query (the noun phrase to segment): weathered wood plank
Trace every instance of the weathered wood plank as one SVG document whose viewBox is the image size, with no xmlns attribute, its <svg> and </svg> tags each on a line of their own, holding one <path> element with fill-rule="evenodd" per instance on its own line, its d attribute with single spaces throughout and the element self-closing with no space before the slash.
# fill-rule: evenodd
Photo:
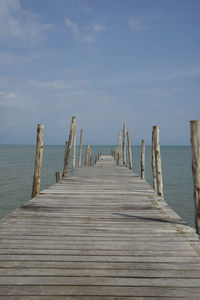
<svg viewBox="0 0 200 300">
<path fill-rule="evenodd" d="M 134 295 L 134 297 L 140 296 L 141 297 L 150 297 L 148 296 L 157 297 L 157 296 L 162 297 L 166 296 L 169 297 L 178 297 L 182 299 L 185 297 L 190 297 L 187 299 L 192 299 L 191 297 L 199 296 L 200 288 L 189 288 L 179 287 L 181 288 L 173 287 L 152 287 L 146 286 L 138 287 L 134 287 L 126 286 L 128 287 L 118 286 L 98 286 L 98 288 L 95 286 L 68 286 L 64 285 L 60 286 L 33 286 L 35 285 L 27 286 L 22 286 L 10 285 L 8 286 L 1 286 L 0 295 L 6 295 L 10 296 L 15 295 L 27 295 L 25 296 L 36 295 L 40 296 L 43 295 L 50 296 L 54 295 L 57 296 L 61 295 L 72 296 L 112 296 L 119 297 L 117 296 L 129 297 Z"/>
<path fill-rule="evenodd" d="M 104 300 L 129 299 L 198 299 L 200 291 L 199 283 L 200 275 L 200 243 L 194 229 L 190 227 L 159 197 L 145 181 L 125 167 L 115 165 L 112 156 L 101 156 L 95 166 L 74 169 L 71 176 L 43 191 L 35 198 L 3 219 L 0 223 L 0 300 L 4 300 L 79 299 L 100 299 Z"/>
<path fill-rule="evenodd" d="M 164 270 L 159 268 L 155 270 L 147 269 L 142 270 L 138 269 L 134 270 L 120 269 L 82 269 L 78 268 L 71 269 L 41 268 L 0 268 L 0 276 L 44 276 L 51 277 L 55 276 L 72 277 L 90 276 L 99 277 L 116 277 L 120 278 L 125 277 L 132 278 L 136 277 L 147 278 L 177 278 L 199 278 L 200 274 L 200 270 Z M 159 271 L 159 276 L 157 275 Z"/>
</svg>

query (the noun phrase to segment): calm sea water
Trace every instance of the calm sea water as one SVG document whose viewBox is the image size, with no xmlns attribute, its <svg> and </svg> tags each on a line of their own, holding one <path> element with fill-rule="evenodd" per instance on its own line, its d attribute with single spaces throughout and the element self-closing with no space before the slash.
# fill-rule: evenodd
<svg viewBox="0 0 200 300">
<path fill-rule="evenodd" d="M 35 146 L 14 146 L 0 145 L 0 219 L 9 213 L 25 203 L 31 198 L 32 186 L 32 180 L 35 155 Z M 161 153 L 163 173 L 164 193 L 165 200 L 189 225 L 194 227 L 194 215 L 193 192 L 193 188 L 191 166 L 191 151 L 189 146 L 162 146 Z M 41 183 L 41 190 L 55 183 L 55 171 L 63 169 L 64 157 L 64 146 L 45 146 L 43 156 L 43 165 Z M 146 178 L 149 184 L 152 185 L 151 166 L 151 146 L 146 146 Z M 140 172 L 140 146 L 135 146 L 132 148 L 133 156 L 134 171 L 139 174 Z M 110 154 L 110 151 L 115 149 L 115 146 L 92 146 L 93 154 L 93 158 L 100 151 L 104 154 Z M 83 158 L 85 154 L 86 147 L 83 147 Z M 77 151 L 80 149 L 77 145 Z"/>
</svg>

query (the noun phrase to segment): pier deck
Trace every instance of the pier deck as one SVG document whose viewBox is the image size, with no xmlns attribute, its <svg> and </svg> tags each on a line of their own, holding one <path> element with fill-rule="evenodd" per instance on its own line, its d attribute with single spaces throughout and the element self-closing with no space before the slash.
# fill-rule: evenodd
<svg viewBox="0 0 200 300">
<path fill-rule="evenodd" d="M 76 168 L 69 177 L 43 191 L 35 198 L 9 215 L 0 222 L 0 300 L 75 300 L 79 299 L 88 300 L 147 299 L 200 299 L 200 243 L 194 229 L 188 226 L 170 207 L 155 194 L 150 186 L 136 174 L 124 167 L 116 166 L 111 156 L 102 156 L 100 161 L 92 167 Z"/>
</svg>

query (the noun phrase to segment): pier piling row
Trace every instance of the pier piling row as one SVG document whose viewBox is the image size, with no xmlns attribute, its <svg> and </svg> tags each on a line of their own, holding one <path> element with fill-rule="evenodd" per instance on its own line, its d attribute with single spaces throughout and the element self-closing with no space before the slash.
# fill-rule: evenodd
<svg viewBox="0 0 200 300">
<path fill-rule="evenodd" d="M 86 154 L 85 167 L 77 167 L 72 169 L 72 173 L 68 177 L 69 152 L 71 148 L 75 119 L 72 119 L 68 143 L 66 145 L 64 176 L 57 172 L 57 183 L 42 191 L 35 197 L 0 221 L 0 300 L 78 300 L 155 299 L 200 299 L 200 244 L 199 237 L 194 228 L 188 226 L 166 203 L 161 192 L 162 180 L 158 129 L 154 126 L 152 154 L 156 189 L 148 185 L 142 174 L 138 175 L 121 163 L 121 148 L 117 146 L 116 153 L 112 152 L 114 156 L 98 153 L 95 164 L 91 163 L 91 149 L 89 145 Z M 199 221 L 198 211 L 199 207 L 199 125 L 193 121 L 191 127 L 192 156 L 197 226 Z M 142 142 L 141 163 L 144 170 L 144 142 Z M 123 162 L 125 151 L 123 138 Z"/>
</svg>

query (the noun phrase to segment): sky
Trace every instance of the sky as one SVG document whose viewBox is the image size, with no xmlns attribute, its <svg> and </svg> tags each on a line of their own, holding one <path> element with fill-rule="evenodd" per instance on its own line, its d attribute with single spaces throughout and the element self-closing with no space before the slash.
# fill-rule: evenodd
<svg viewBox="0 0 200 300">
<path fill-rule="evenodd" d="M 139 144 L 143 137 L 147 144 L 151 143 L 152 125 L 159 125 L 161 145 L 189 145 L 189 121 L 199 119 L 200 113 L 200 0 L 40 0 L 0 0 L 0 144 L 35 144 L 37 123 L 45 124 L 44 144 L 64 144 L 67 139 L 72 116 L 75 115 L 77 119 L 77 134 L 82 127 L 84 131 L 84 144 L 116 144 L 118 133 L 125 121 L 133 144 Z"/>
</svg>

